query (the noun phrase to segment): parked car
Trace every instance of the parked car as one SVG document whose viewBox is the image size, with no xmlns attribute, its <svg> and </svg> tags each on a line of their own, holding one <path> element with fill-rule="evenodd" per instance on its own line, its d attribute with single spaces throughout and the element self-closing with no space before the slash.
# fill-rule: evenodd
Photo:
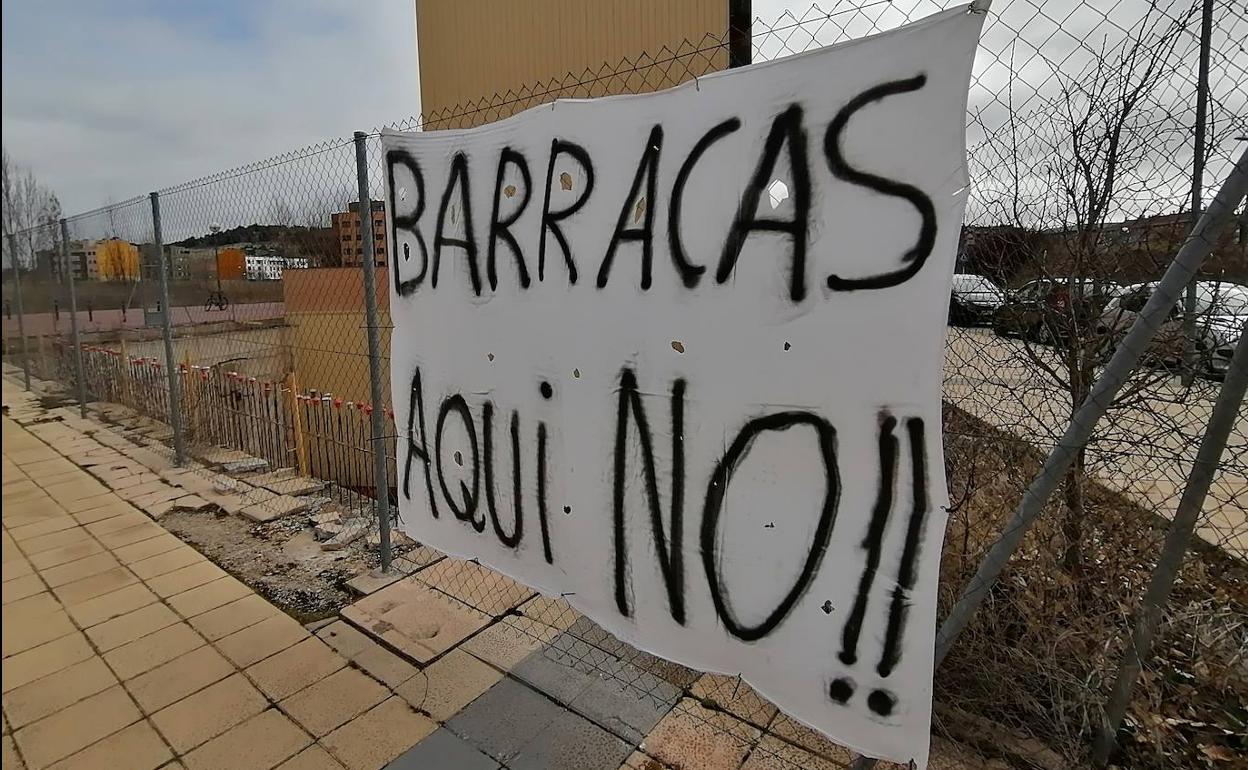
<svg viewBox="0 0 1248 770">
<path fill-rule="evenodd" d="M 992 323 L 995 332 L 1002 336 L 1017 336 L 1047 344 L 1057 344 L 1069 338 L 1078 330 L 1090 332 L 1108 302 L 1124 290 L 1120 285 L 1110 281 L 1085 279 L 1045 278 L 1031 281 L 1008 295 L 1006 300 L 994 314 Z"/>
<path fill-rule="evenodd" d="M 956 326 L 973 326 L 990 324 L 996 311 L 1005 301 L 1005 296 L 1002 290 L 984 276 L 973 274 L 954 274 L 953 279 L 949 315 L 949 323 Z"/>
<path fill-rule="evenodd" d="M 1248 287 L 1226 282 L 1200 281 L 1196 284 L 1195 323 L 1190 344 L 1195 354 L 1196 374 L 1219 379 L 1225 375 L 1236 345 L 1248 322 Z M 1129 286 L 1124 294 L 1107 304 L 1101 316 L 1098 328 L 1107 336 L 1107 352 L 1119 342 L 1155 291 L 1157 282 Z M 1166 367 L 1178 367 L 1183 361 L 1186 349 L 1184 329 L 1184 300 L 1180 299 L 1170 311 L 1166 319 L 1153 338 L 1146 352 L 1149 364 Z"/>
</svg>

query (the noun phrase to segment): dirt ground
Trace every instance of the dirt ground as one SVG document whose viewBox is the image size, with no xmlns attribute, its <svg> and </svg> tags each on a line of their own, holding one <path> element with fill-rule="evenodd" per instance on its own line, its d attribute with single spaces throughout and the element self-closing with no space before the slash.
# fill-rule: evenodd
<svg viewBox="0 0 1248 770">
<path fill-rule="evenodd" d="M 346 581 L 378 566 L 378 555 L 356 543 L 338 551 L 322 551 L 305 517 L 297 516 L 264 524 L 255 524 L 243 518 L 206 512 L 172 512 L 161 518 L 161 524 L 243 582 L 303 623 L 331 617 L 352 600 Z"/>
</svg>

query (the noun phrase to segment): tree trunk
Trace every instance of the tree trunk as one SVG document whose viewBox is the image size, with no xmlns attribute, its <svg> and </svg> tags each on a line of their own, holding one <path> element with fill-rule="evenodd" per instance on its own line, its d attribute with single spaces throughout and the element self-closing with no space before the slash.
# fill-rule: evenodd
<svg viewBox="0 0 1248 770">
<path fill-rule="evenodd" d="M 1064 489 L 1064 507 L 1062 525 L 1063 542 L 1062 569 L 1071 577 L 1078 578 L 1081 572 L 1083 563 L 1083 524 L 1086 516 L 1084 487 L 1085 477 L 1085 451 L 1080 449 L 1066 473 Z"/>
</svg>

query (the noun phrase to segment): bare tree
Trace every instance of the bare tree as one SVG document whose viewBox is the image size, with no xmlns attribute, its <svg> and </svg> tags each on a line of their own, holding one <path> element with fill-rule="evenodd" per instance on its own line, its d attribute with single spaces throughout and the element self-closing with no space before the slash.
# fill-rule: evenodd
<svg viewBox="0 0 1248 770">
<path fill-rule="evenodd" d="M 61 206 L 55 193 L 38 179 L 32 170 L 15 162 L 4 147 L 0 172 L 3 189 L 3 228 L 6 235 L 14 235 L 18 245 L 17 254 L 8 254 L 8 261 L 24 270 L 35 268 L 36 255 L 39 251 L 53 248 L 59 243 L 59 231 L 57 224 L 61 216 Z M 5 238 L 5 254 L 10 247 L 9 239 Z M 53 265 L 59 264 L 59 260 L 52 260 Z"/>
<path fill-rule="evenodd" d="M 1120 282 L 1155 277 L 1129 274 L 1124 268 L 1126 251 L 1140 248 L 1125 223 L 1148 213 L 1136 201 L 1157 199 L 1161 173 L 1156 166 L 1157 134 L 1167 117 L 1161 103 L 1163 89 L 1177 66 L 1176 45 L 1184 21 L 1151 5 L 1148 13 L 1123 41 L 1111 48 L 1104 43 L 1082 73 L 1057 73 L 1057 92 L 1024 113 L 1014 108 L 1011 89 L 1004 94 L 1011 116 L 1002 130 L 990 136 L 978 150 L 994 158 L 994 184 L 999 189 L 991 208 L 1003 226 L 983 239 L 993 265 L 1036 281 L 998 315 L 997 333 L 1019 335 L 1028 370 L 1017 385 L 1019 403 L 1026 404 L 1036 426 L 1062 426 L 1089 395 L 1096 376 L 1122 330 L 1101 318 L 1106 304 L 1122 289 Z M 1080 451 L 1065 478 L 1060 527 L 1062 568 L 1073 578 L 1082 573 L 1088 516 L 1086 490 L 1089 471 L 1089 448 Z M 1090 448 L 1102 461 L 1125 443 L 1151 440 L 1137 432 L 1168 430 L 1164 419 L 1149 427 L 1135 419 L 1124 429 L 1118 420 L 1107 420 Z M 1146 395 L 1171 378 L 1167 372 L 1154 369 L 1138 373 L 1111 408 L 1148 408 Z M 1164 266 L 1168 253 L 1155 255 L 1154 264 Z"/>
</svg>

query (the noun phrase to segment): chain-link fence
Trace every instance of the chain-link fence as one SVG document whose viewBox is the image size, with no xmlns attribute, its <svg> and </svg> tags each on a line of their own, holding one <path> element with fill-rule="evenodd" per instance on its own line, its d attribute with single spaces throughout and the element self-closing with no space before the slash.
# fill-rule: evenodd
<svg viewBox="0 0 1248 770">
<path fill-rule="evenodd" d="M 384 225 L 380 145 L 375 131 L 362 139 L 339 138 L 7 237 L 5 331 L 5 354 L 38 378 L 81 389 L 99 416 L 129 429 L 209 481 L 224 509 L 247 516 L 262 537 L 286 539 L 307 528 L 358 570 L 381 563 L 474 609 L 484 620 L 465 648 L 543 689 L 552 673 L 538 665 L 515 668 L 514 650 L 537 651 L 564 669 L 608 678 L 684 720 L 750 767 L 842 766 L 850 756 L 779 711 L 737 678 L 703 674 L 630 648 L 576 612 L 559 597 L 542 597 L 491 570 L 450 559 L 386 530 L 395 495 L 396 428 L 389 393 L 388 243 Z M 1210 188 L 1228 175 L 1248 136 L 1248 10 L 1239 2 L 1049 2 L 997 0 L 984 31 L 970 91 L 967 131 L 971 186 L 951 307 L 944 382 L 946 471 L 952 496 L 941 571 L 940 608 L 945 614 L 969 582 L 1189 231 Z M 1086 761 L 1134 616 L 1190 471 L 1248 310 L 1248 222 L 1242 205 L 1194 282 L 1063 477 L 1060 488 L 936 673 L 936 731 L 1013 761 L 1061 768 Z M 1199 766 L 1248 749 L 1248 625 L 1248 415 L 1241 404 L 1164 619 L 1162 638 L 1135 691 L 1120 738 L 1122 764 L 1133 767 Z M 473 127 L 558 98 L 655 91 L 727 66 L 727 35 L 683 44 L 394 124 L 405 131 Z M 768 60 L 889 29 L 940 9 L 927 0 L 834 3 L 752 26 L 754 61 Z M 652 735 L 648 751 L 657 761 L 678 766 L 678 752 Z M 643 736 L 653 727 L 616 715 L 625 729 Z M 376 355 L 369 354 L 369 327 L 383 330 Z M 336 605 L 332 599 L 295 606 L 310 613 Z M 378 483 L 377 450 L 390 470 Z M 356 141 L 364 141 L 365 166 L 357 166 Z M 378 298 L 367 304 L 371 276 Z"/>
</svg>

